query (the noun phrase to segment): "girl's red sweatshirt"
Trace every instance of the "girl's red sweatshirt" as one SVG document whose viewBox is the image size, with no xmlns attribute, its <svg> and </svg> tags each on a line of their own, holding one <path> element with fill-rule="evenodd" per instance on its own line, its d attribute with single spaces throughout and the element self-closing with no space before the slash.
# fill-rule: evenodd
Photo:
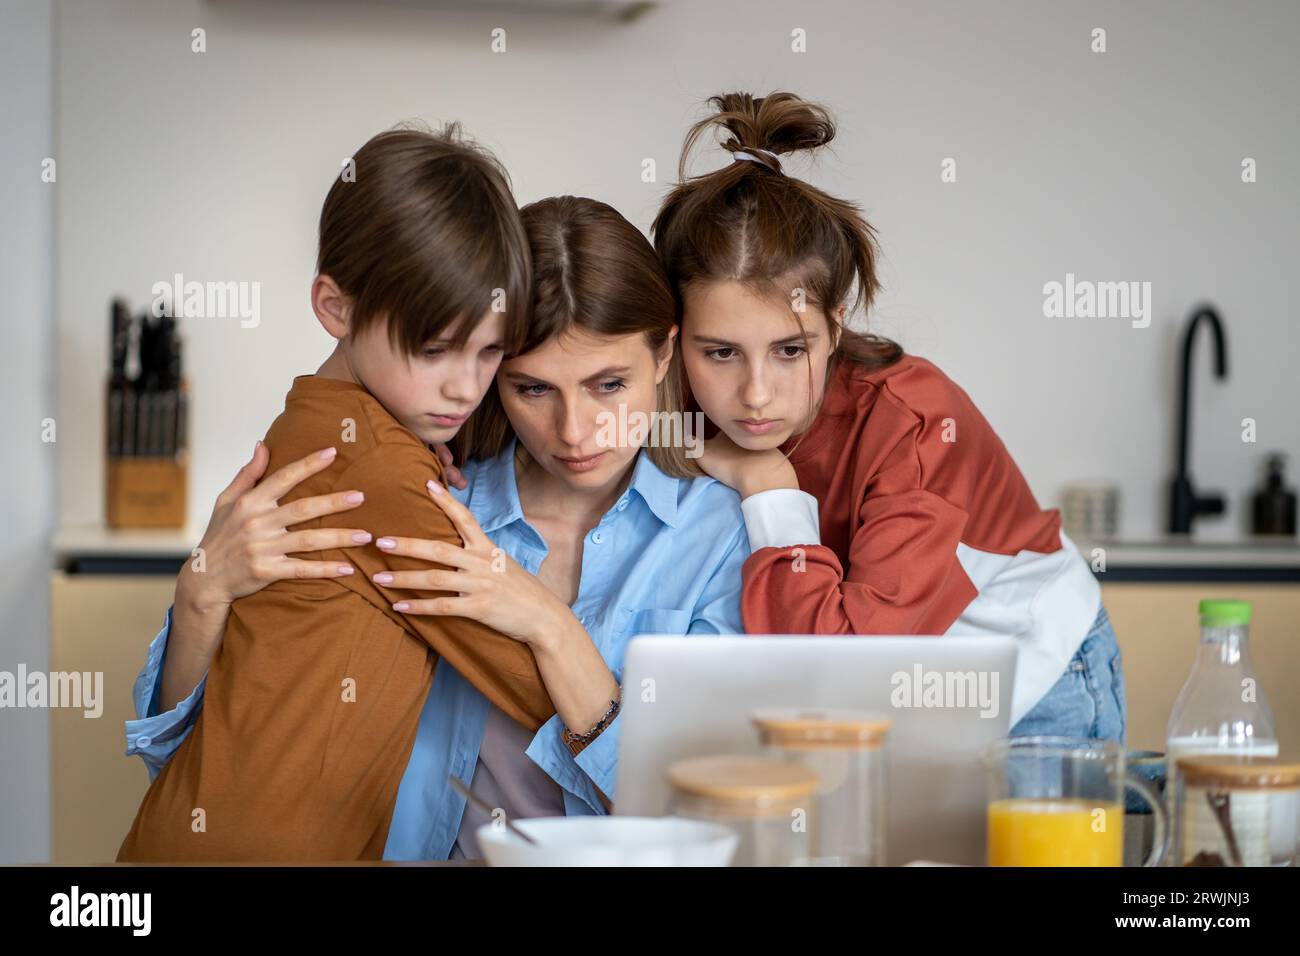
<svg viewBox="0 0 1300 956">
<path fill-rule="evenodd" d="M 761 492 L 741 502 L 753 553 L 744 566 L 743 618 L 748 634 L 1011 635 L 1020 646 L 1011 717 L 1013 725 L 1052 687 L 1087 634 L 1100 608 L 1100 586 L 1078 550 L 1061 529 L 1059 511 L 1041 509 L 1008 451 L 966 393 L 929 361 L 907 354 L 887 369 L 870 372 L 844 361 L 831 372 L 822 409 L 810 429 L 782 446 L 795 468 L 800 488 Z"/>
</svg>

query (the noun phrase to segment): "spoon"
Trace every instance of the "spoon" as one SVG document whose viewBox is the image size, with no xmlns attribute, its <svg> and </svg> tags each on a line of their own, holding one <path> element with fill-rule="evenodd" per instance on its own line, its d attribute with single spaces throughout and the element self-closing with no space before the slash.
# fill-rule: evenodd
<svg viewBox="0 0 1300 956">
<path fill-rule="evenodd" d="M 537 841 L 519 828 L 506 817 L 503 810 L 498 818 L 499 808 L 494 808 L 481 798 L 475 794 L 458 778 L 453 775 L 449 775 L 449 781 L 455 790 L 481 810 L 489 815 L 495 821 L 499 818 L 511 832 L 529 844 L 535 846 L 539 846 Z"/>
</svg>

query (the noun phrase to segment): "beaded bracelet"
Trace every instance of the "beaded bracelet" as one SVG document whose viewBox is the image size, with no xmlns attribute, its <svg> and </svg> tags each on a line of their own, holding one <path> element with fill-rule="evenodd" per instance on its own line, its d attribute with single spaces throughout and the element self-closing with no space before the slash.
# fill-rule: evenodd
<svg viewBox="0 0 1300 956">
<path fill-rule="evenodd" d="M 579 734 L 565 728 L 565 739 L 567 743 L 583 744 L 588 743 L 603 731 L 618 713 L 621 703 L 621 698 L 611 700 L 610 707 L 603 717 L 587 732 Z"/>
</svg>

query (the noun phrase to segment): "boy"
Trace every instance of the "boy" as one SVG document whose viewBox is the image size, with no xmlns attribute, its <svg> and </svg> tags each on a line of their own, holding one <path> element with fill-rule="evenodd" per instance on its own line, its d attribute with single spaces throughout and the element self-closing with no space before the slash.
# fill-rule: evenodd
<svg viewBox="0 0 1300 956">
<path fill-rule="evenodd" d="M 154 781 L 119 852 L 118 861 L 380 860 L 395 800 L 438 658 L 443 657 L 513 719 L 534 731 L 555 712 L 527 646 L 464 618 L 406 617 L 391 605 L 414 594 L 374 584 L 374 572 L 428 566 L 368 547 L 320 554 L 352 562 L 358 572 L 343 578 L 281 581 L 234 603 L 192 732 Z M 323 204 L 313 310 L 337 346 L 315 375 L 298 376 L 266 438 L 272 470 L 321 448 L 331 448 L 337 460 L 280 501 L 353 489 L 366 497 L 353 514 L 359 525 L 386 534 L 460 541 L 447 518 L 427 500 L 426 481 L 443 477 L 430 443 L 448 442 L 491 385 L 502 354 L 523 342 L 532 277 L 526 237 L 504 174 L 489 154 L 461 140 L 454 125 L 443 135 L 399 129 L 374 136 L 355 156 L 355 181 L 337 179 Z M 315 518 L 292 529 L 320 527 Z"/>
</svg>

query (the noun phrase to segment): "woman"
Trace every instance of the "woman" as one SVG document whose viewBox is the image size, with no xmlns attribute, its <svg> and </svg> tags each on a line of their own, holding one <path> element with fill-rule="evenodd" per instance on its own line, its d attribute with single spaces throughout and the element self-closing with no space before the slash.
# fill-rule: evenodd
<svg viewBox="0 0 1300 956">
<path fill-rule="evenodd" d="M 388 553 L 425 558 L 441 567 L 376 576 L 378 584 L 443 592 L 403 611 L 471 617 L 509 636 L 538 632 L 537 621 L 555 621 L 555 640 L 588 641 L 600 663 L 560 682 L 543 673 L 551 699 L 591 701 L 596 718 L 589 728 L 565 728 L 557 717 L 531 735 L 496 710 L 452 668 L 440 661 L 401 785 L 384 855 L 387 860 L 479 856 L 472 832 L 482 820 L 446 782 L 452 773 L 512 817 L 606 812 L 614 795 L 622 657 L 627 641 L 638 632 L 739 633 L 740 569 L 749 552 L 736 493 L 708 477 L 689 478 L 683 449 L 607 441 L 609 417 L 624 405 L 626 419 L 679 408 L 680 390 L 671 363 L 677 316 L 671 290 L 647 240 L 609 206 L 590 200 L 560 197 L 533 204 L 523 211 L 534 267 L 534 313 L 523 351 L 501 363 L 496 387 L 457 437 L 466 460 L 463 490 L 431 488 L 430 507 L 442 507 L 461 532 L 464 546 L 384 537 L 385 528 L 334 531 L 337 546 L 350 547 L 351 535 L 371 533 Z M 220 641 L 220 623 L 231 601 L 286 576 L 346 574 L 338 565 L 288 557 L 297 545 L 288 522 L 339 510 L 337 501 L 302 499 L 302 514 L 277 509 L 274 497 L 326 462 L 305 460 L 253 487 L 265 463 L 258 454 L 224 493 L 203 540 L 207 572 L 183 571 L 177 587 L 177 634 L 165 625 L 136 684 L 137 721 L 127 722 L 128 752 L 142 754 L 154 773 L 186 734 L 202 697 L 202 676 Z M 181 631 L 181 607 L 203 609 L 185 618 L 191 631 Z M 151 705 L 156 685 L 168 687 L 157 706 Z M 565 619 L 580 623 L 575 635 Z"/>
</svg>

